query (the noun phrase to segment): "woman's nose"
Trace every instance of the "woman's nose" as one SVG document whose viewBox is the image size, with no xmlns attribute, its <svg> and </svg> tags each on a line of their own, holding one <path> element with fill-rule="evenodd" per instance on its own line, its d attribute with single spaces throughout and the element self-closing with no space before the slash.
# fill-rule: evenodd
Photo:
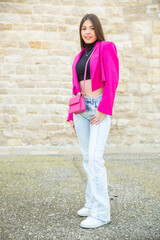
<svg viewBox="0 0 160 240">
<path fill-rule="evenodd" d="M 90 33 L 90 29 L 86 29 L 86 32 L 89 33 Z"/>
</svg>

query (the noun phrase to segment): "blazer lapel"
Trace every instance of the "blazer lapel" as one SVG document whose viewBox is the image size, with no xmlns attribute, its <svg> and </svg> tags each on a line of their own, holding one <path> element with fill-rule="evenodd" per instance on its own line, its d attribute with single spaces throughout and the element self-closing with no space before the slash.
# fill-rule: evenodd
<svg viewBox="0 0 160 240">
<path fill-rule="evenodd" d="M 93 81 L 95 73 L 97 64 L 98 63 L 99 55 L 99 43 L 100 43 L 98 40 L 94 47 L 95 50 L 94 51 L 92 56 L 90 60 L 90 70 L 91 78 Z"/>
<path fill-rule="evenodd" d="M 87 48 L 85 48 L 81 50 L 79 54 L 75 57 L 72 67 L 73 77 L 73 85 L 77 87 L 76 88 L 80 90 L 79 88 L 79 84 L 76 70 L 76 66 L 82 54 L 85 50 Z"/>
</svg>

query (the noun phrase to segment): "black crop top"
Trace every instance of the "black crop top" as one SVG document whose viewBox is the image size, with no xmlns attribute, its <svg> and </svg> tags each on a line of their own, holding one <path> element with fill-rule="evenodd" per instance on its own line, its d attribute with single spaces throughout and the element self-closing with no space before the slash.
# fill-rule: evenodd
<svg viewBox="0 0 160 240">
<path fill-rule="evenodd" d="M 96 41 L 90 44 L 85 44 L 86 46 L 86 50 L 81 56 L 81 57 L 76 66 L 76 68 L 78 79 L 79 82 L 83 80 L 84 80 L 84 75 L 85 65 L 88 59 L 91 54 L 94 47 L 94 46 L 98 40 L 96 40 Z M 86 77 L 86 81 L 87 79 L 91 79 L 90 74 L 90 59 L 87 65 Z M 88 56 L 85 55 L 87 54 Z"/>
</svg>

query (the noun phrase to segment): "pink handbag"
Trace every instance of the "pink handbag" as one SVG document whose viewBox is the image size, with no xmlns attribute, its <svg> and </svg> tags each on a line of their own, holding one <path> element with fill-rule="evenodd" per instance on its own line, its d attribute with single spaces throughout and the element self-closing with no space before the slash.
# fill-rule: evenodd
<svg viewBox="0 0 160 240">
<path fill-rule="evenodd" d="M 77 96 L 71 98 L 69 102 L 69 113 L 74 113 L 76 114 L 81 113 L 85 111 L 86 111 L 85 102 L 84 96 L 81 95 L 83 94 L 80 94 L 76 95 Z"/>
<path fill-rule="evenodd" d="M 92 54 L 91 54 L 86 63 L 85 68 L 84 81 L 83 86 L 82 93 L 80 93 L 70 99 L 69 104 L 69 113 L 74 113 L 76 114 L 81 113 L 86 111 L 85 101 L 84 96 L 85 83 L 86 77 L 87 66 L 88 62 L 91 57 L 91 56 L 93 53 L 93 51 L 96 49 L 93 49 Z"/>
</svg>

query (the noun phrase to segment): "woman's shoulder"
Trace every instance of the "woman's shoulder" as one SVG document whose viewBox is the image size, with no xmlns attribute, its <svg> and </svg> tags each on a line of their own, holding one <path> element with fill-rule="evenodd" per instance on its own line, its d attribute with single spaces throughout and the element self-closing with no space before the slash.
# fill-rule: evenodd
<svg viewBox="0 0 160 240">
<path fill-rule="evenodd" d="M 103 51 L 107 49 L 108 50 L 112 50 L 116 51 L 117 54 L 117 50 L 116 45 L 114 42 L 110 41 L 101 41 L 99 45 L 101 46 L 101 51 Z"/>
<path fill-rule="evenodd" d="M 101 41 L 100 44 L 102 47 L 116 47 L 115 43 L 111 41 Z"/>
</svg>

